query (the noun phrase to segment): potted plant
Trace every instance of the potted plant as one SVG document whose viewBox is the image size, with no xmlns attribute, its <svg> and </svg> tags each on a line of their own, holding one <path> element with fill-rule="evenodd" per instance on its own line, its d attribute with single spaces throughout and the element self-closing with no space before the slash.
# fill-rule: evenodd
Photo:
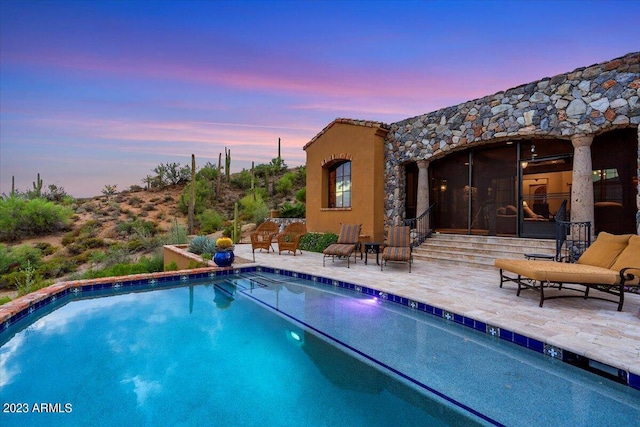
<svg viewBox="0 0 640 427">
<path fill-rule="evenodd" d="M 213 260 L 215 264 L 221 267 L 226 267 L 230 266 L 233 262 L 235 257 L 233 252 L 234 248 L 233 242 L 231 238 L 223 237 L 216 240 L 215 254 Z"/>
</svg>

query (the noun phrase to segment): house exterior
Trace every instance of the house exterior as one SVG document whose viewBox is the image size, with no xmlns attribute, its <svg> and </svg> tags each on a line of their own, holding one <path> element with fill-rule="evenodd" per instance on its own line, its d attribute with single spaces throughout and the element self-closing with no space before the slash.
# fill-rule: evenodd
<svg viewBox="0 0 640 427">
<path fill-rule="evenodd" d="M 424 212 L 430 207 L 429 227 L 439 232 L 547 238 L 554 238 L 554 216 L 564 201 L 571 221 L 591 221 L 592 232 L 637 233 L 640 207 L 640 130 L 640 51 L 622 57 L 523 85 L 491 95 L 390 124 L 337 118 L 304 147 L 307 154 L 307 227 L 312 232 L 338 232 L 341 222 L 363 223 L 363 235 L 376 241 L 381 241 L 384 225 L 399 224 Z"/>
<path fill-rule="evenodd" d="M 384 152 L 388 126 L 378 122 L 357 121 L 348 119 L 336 119 L 326 127 L 308 143 L 304 147 L 307 157 L 306 168 L 307 172 L 306 219 L 307 230 L 314 232 L 332 232 L 338 234 L 342 223 L 349 224 L 362 224 L 361 236 L 363 240 L 379 241 L 383 238 L 385 190 L 384 174 L 385 156 Z"/>
</svg>

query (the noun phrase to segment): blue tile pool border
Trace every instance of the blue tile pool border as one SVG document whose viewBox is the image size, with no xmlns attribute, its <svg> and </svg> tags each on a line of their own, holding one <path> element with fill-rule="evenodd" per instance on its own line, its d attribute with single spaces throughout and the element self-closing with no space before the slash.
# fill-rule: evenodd
<svg viewBox="0 0 640 427">
<path fill-rule="evenodd" d="M 333 286 L 370 296 L 444 319 L 489 335 L 495 339 L 510 342 L 532 351 L 536 352 L 597 374 L 640 391 L 640 375 L 635 374 L 576 354 L 568 350 L 528 337 L 524 335 L 425 303 L 358 284 L 279 268 L 252 265 L 247 267 L 220 269 L 201 269 L 90 280 L 64 283 L 52 286 L 53 290 L 48 294 L 35 295 L 32 301 L 28 299 L 20 305 L 25 307 L 10 314 L 4 313 L 1 319 L 0 335 L 12 325 L 45 308 L 63 298 L 71 296 L 70 300 L 82 298 L 84 292 L 105 291 L 114 290 L 124 292 L 138 288 L 147 290 L 183 286 L 184 282 L 256 272 L 262 272 L 275 274 Z"/>
</svg>

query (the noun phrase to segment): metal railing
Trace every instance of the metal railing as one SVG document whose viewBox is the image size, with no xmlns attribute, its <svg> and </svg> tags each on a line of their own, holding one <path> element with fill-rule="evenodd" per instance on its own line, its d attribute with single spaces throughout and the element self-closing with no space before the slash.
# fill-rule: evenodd
<svg viewBox="0 0 640 427">
<path fill-rule="evenodd" d="M 580 222 L 556 221 L 556 260 L 566 262 L 576 262 L 582 254 L 591 244 L 591 221 Z"/>
<path fill-rule="evenodd" d="M 404 225 L 411 227 L 411 233 L 412 247 L 417 247 L 433 233 L 430 227 L 431 221 L 431 213 L 435 203 L 430 206 L 420 215 L 418 217 L 404 220 Z"/>
</svg>

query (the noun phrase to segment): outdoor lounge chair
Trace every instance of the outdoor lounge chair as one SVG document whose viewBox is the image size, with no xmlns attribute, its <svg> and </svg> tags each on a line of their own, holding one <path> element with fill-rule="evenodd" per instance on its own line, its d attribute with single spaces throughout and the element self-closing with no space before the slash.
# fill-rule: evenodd
<svg viewBox="0 0 640 427">
<path fill-rule="evenodd" d="M 387 261 L 398 262 L 407 262 L 409 265 L 409 272 L 411 272 L 412 258 L 412 252 L 410 232 L 410 226 L 391 226 L 388 231 L 387 239 L 382 254 L 382 260 L 380 264 L 382 270 Z"/>
<path fill-rule="evenodd" d="M 632 235 L 613 235 L 602 231 L 596 240 L 580 257 L 576 263 L 549 261 L 502 259 L 496 259 L 494 265 L 500 269 L 500 288 L 506 282 L 515 282 L 518 286 L 518 297 L 522 289 L 531 289 L 540 291 L 540 300 L 539 304 L 541 308 L 545 299 L 573 297 L 593 298 L 618 303 L 618 311 L 622 311 L 625 289 L 640 287 L 640 236 Z M 545 296 L 544 287 L 557 289 L 561 291 L 579 291 L 580 295 L 563 293 L 551 296 Z M 617 300 L 588 294 L 591 288 L 607 294 L 614 295 Z M 584 288 L 577 289 L 566 284 L 584 286 Z M 514 273 L 515 277 L 509 276 L 504 272 Z"/>
<path fill-rule="evenodd" d="M 325 266 L 325 261 L 327 257 L 331 257 L 334 262 L 336 257 L 340 258 L 346 256 L 348 269 L 349 268 L 350 256 L 354 254 L 354 264 L 356 261 L 356 249 L 359 248 L 359 237 L 361 228 L 361 224 L 342 224 L 340 233 L 337 242 L 328 246 L 323 252 L 323 266 Z"/>
<path fill-rule="evenodd" d="M 302 251 L 298 248 L 301 237 L 305 235 L 307 232 L 305 224 L 299 222 L 288 224 L 288 226 L 283 230 L 283 232 L 277 235 L 277 239 L 279 254 L 283 251 L 288 251 L 293 252 L 294 256 L 296 255 L 296 251 L 300 251 L 302 255 Z"/>
<path fill-rule="evenodd" d="M 251 243 L 253 256 L 253 261 L 255 261 L 255 249 L 266 249 L 268 253 L 270 247 L 275 253 L 275 250 L 272 245 L 273 238 L 279 233 L 279 228 L 277 224 L 271 221 L 266 221 L 259 225 L 255 231 L 250 234 Z"/>
</svg>

